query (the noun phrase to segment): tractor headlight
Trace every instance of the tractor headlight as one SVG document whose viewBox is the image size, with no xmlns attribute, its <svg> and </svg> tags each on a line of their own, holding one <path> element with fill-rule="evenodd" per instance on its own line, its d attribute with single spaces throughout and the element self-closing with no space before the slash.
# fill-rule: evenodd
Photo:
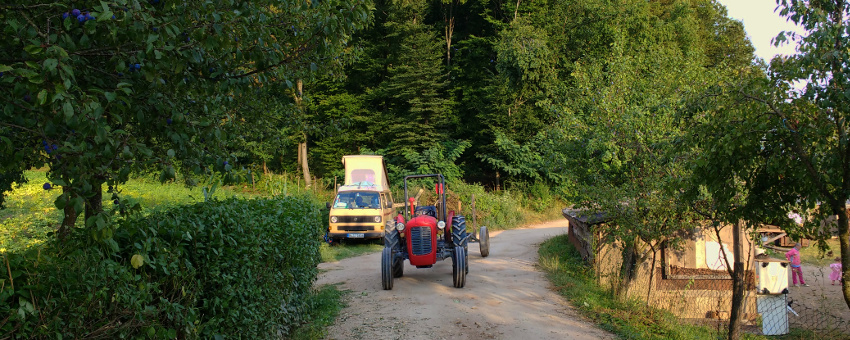
<svg viewBox="0 0 850 340">
<path fill-rule="evenodd" d="M 374 222 L 376 223 L 380 223 L 381 221 L 381 216 L 375 216 L 374 218 Z"/>
<path fill-rule="evenodd" d="M 337 223 L 338 221 L 338 220 L 337 216 L 332 216 L 330 219 L 331 223 Z"/>
<path fill-rule="evenodd" d="M 437 226 L 440 230 L 443 230 L 446 226 L 446 225 L 445 221 L 438 221 Z"/>
<path fill-rule="evenodd" d="M 403 231 L 405 229 L 405 225 L 402 223 L 397 223 L 396 225 L 396 229 L 400 231 Z"/>
</svg>

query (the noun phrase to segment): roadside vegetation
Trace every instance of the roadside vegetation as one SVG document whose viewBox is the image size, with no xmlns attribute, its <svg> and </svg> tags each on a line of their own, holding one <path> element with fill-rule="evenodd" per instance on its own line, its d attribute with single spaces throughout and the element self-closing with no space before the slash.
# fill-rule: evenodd
<svg viewBox="0 0 850 340">
<path fill-rule="evenodd" d="M 133 178 L 119 188 L 124 201 L 138 203 L 139 210 L 127 218 L 116 218 L 116 247 L 127 254 L 117 261 L 101 259 L 100 251 L 83 256 L 60 255 L 53 261 L 39 261 L 30 257 L 34 254 L 61 252 L 62 244 L 52 237 L 62 213 L 53 207 L 53 202 L 59 194 L 39 186 L 45 176 L 45 171 L 27 171 L 26 176 L 29 181 L 9 192 L 6 201 L 7 209 L 0 210 L 0 243 L 5 259 L 18 274 L 7 273 L 8 281 L 20 286 L 27 283 L 48 284 L 81 294 L 91 289 L 102 289 L 127 280 L 139 287 L 152 287 L 145 290 L 145 297 L 152 297 L 155 291 L 165 289 L 159 284 L 162 280 L 188 283 L 188 273 L 171 272 L 172 278 L 162 272 L 156 275 L 144 275 L 140 278 L 125 275 L 147 268 L 165 270 L 170 267 L 161 267 L 163 260 L 145 252 L 151 251 L 157 239 L 136 240 L 122 236 L 138 227 L 135 221 L 160 220 L 164 216 L 182 216 L 192 206 L 205 204 L 203 189 L 211 186 L 188 187 L 180 182 L 163 183 L 145 178 Z M 380 241 L 349 241 L 332 245 L 322 242 L 320 233 L 327 225 L 327 211 L 323 209 L 325 201 L 332 198 L 334 192 L 316 182 L 312 188 L 307 188 L 295 176 L 270 174 L 252 184 L 218 187 L 209 199 L 215 201 L 238 199 L 251 201 L 262 198 L 301 197 L 312 212 L 313 240 L 317 246 L 320 262 L 330 262 L 379 251 L 384 247 Z M 453 192 L 458 197 L 475 195 L 482 208 L 477 210 L 479 216 L 491 216 L 480 220 L 500 229 L 514 228 L 537 221 L 558 218 L 561 201 L 551 196 L 545 202 L 518 189 L 489 192 L 478 186 L 457 183 Z M 332 285 L 309 291 L 299 309 L 299 316 L 284 320 L 291 326 L 269 326 L 289 331 L 295 339 L 318 339 L 323 337 L 327 326 L 342 307 L 341 297 L 346 293 Z M 135 326 L 110 330 L 104 328 L 92 330 L 114 335 L 144 333 L 163 338 L 181 332 L 194 333 L 200 330 L 179 329 L 177 324 L 157 324 L 155 313 L 148 315 Z M 33 313 L 47 314 L 56 313 L 66 308 L 78 318 L 91 318 L 84 311 L 74 309 L 74 305 L 96 303 L 98 299 L 84 301 L 47 299 L 34 290 Z M 67 335 L 82 330 L 81 325 L 53 324 L 38 325 L 33 319 L 14 319 L 20 327 L 14 331 L 37 338 L 58 327 L 68 327 Z M 21 274 L 20 269 L 49 268 L 75 274 L 80 265 L 99 269 L 97 275 L 71 278 L 39 276 L 36 270 L 30 275 Z M 205 228 L 199 221 L 185 226 L 160 222 L 156 228 L 158 233 Z M 73 243 L 84 242 L 82 221 L 78 221 Z M 133 255 L 142 255 L 140 268 L 135 268 Z M 177 319 L 193 322 L 192 315 L 185 314 Z M 130 271 L 110 272 L 125 266 L 131 267 Z M 68 287 L 67 282 L 80 282 L 79 286 Z M 223 232 L 234 232 L 223 225 Z M 107 315 L 115 311 L 99 310 Z M 132 300 L 135 293 L 124 297 Z"/>
<path fill-rule="evenodd" d="M 6 271 L 0 296 L 0 312 L 10 316 L 0 326 L 3 334 L 12 334 L 22 338 L 120 338 L 141 335 L 151 338 L 176 338 L 179 333 L 189 338 L 237 337 L 266 338 L 290 334 L 296 326 L 306 322 L 313 290 L 310 283 L 316 278 L 319 259 L 320 229 L 318 211 L 308 197 L 289 196 L 273 198 L 245 199 L 232 198 L 194 203 L 119 220 L 110 242 L 102 245 L 91 243 L 84 229 L 73 229 L 66 241 L 51 239 L 23 251 L 3 254 Z M 11 304 L 10 300 L 17 301 L 21 308 Z"/>
<path fill-rule="evenodd" d="M 325 338 L 327 335 L 327 327 L 333 324 L 341 309 L 345 307 L 341 300 L 344 295 L 349 292 L 343 291 L 334 285 L 326 285 L 313 292 L 306 303 L 308 312 L 305 318 L 306 321 L 295 329 L 292 333 L 291 340 L 316 340 Z"/>
<path fill-rule="evenodd" d="M 50 239 L 61 221 L 63 213 L 55 208 L 54 201 L 61 194 L 60 190 L 44 190 L 43 185 L 46 181 L 46 170 L 31 170 L 24 173 L 28 182 L 20 184 L 7 194 L 5 209 L 0 209 L 0 252 L 17 252 Z M 139 207 L 137 213 L 143 216 L 185 205 L 205 201 L 201 187 L 188 187 L 182 183 L 162 183 L 154 178 L 136 177 L 119 187 L 121 195 L 130 203 Z M 215 197 L 221 199 L 259 197 L 258 193 L 246 191 L 239 187 L 227 187 L 217 190 Z M 111 198 L 105 196 L 102 204 L 110 210 L 117 208 Z M 84 227 L 84 221 L 78 220 L 77 227 Z"/>
<path fill-rule="evenodd" d="M 54 207 L 54 200 L 61 194 L 55 190 L 44 190 L 42 184 L 47 179 L 45 170 L 33 170 L 24 172 L 28 182 L 7 193 L 6 209 L 0 210 L 0 252 L 16 252 L 47 241 L 57 229 L 63 213 Z M 462 200 L 462 213 L 471 216 L 472 212 L 469 202 L 473 194 L 477 198 L 476 213 L 478 226 L 486 225 L 492 230 L 511 229 L 538 222 L 561 218 L 561 210 L 564 201 L 552 195 L 540 197 L 525 191 L 525 185 L 518 184 L 510 189 L 499 192 L 486 191 L 484 187 L 456 182 L 449 190 L 451 194 Z M 307 195 L 321 212 L 321 224 L 327 226 L 327 211 L 323 209 L 324 203 L 333 199 L 332 184 L 325 181 L 316 181 L 312 188 L 306 188 L 303 181 L 291 174 L 267 174 L 252 184 L 245 183 L 217 188 L 213 195 L 216 199 Z M 179 208 L 180 206 L 204 201 L 203 186 L 188 187 L 180 181 L 161 183 L 154 178 L 134 177 L 119 188 L 123 198 L 139 205 L 138 214 L 143 216 L 162 211 Z M 367 242 L 349 241 L 342 247 L 335 245 L 321 244 L 322 262 L 334 261 L 382 250 L 381 241 Z M 114 202 L 105 197 L 103 206 L 112 207 Z M 401 200 L 402 190 L 396 190 L 399 194 L 397 201 Z M 83 221 L 78 221 L 78 227 L 83 227 Z"/>
</svg>

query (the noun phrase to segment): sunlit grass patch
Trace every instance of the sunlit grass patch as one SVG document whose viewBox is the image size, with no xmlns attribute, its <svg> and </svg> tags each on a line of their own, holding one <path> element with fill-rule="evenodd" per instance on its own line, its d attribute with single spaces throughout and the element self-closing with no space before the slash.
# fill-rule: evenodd
<svg viewBox="0 0 850 340">
<path fill-rule="evenodd" d="M 384 248 L 383 244 L 378 241 L 364 241 L 360 242 L 347 242 L 344 244 L 340 244 L 330 245 L 326 243 L 322 244 L 320 249 L 321 257 L 321 262 L 335 262 L 347 258 L 354 257 L 366 254 L 379 252 Z"/>
<path fill-rule="evenodd" d="M 48 238 L 48 233 L 55 232 L 61 222 L 63 213 L 54 207 L 54 202 L 61 193 L 61 189 L 44 190 L 43 185 L 48 182 L 45 170 L 24 172 L 28 182 L 6 193 L 6 209 L 0 210 L 0 252 L 15 252 L 43 242 Z M 145 178 L 135 178 L 115 188 L 119 197 L 139 201 L 144 215 L 178 206 L 203 201 L 202 187 L 188 187 L 180 183 L 163 183 Z M 258 196 L 227 188 L 222 188 L 216 191 L 215 198 L 244 197 Z M 103 205 L 105 210 L 113 209 L 113 201 L 112 194 L 106 192 L 108 188 L 104 184 Z M 78 218 L 76 226 L 82 226 L 84 222 L 82 218 Z"/>
</svg>

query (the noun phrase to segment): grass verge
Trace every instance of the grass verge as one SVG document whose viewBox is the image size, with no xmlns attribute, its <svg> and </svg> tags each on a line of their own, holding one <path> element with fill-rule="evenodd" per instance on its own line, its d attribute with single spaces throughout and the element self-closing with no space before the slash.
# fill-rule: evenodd
<svg viewBox="0 0 850 340">
<path fill-rule="evenodd" d="M 327 335 L 327 329 L 336 319 L 341 309 L 345 307 L 341 298 L 346 292 L 338 289 L 337 285 L 326 285 L 317 289 L 309 298 L 308 304 L 310 312 L 305 318 L 307 321 L 292 332 L 291 340 L 312 340 L 325 338 Z"/>
<path fill-rule="evenodd" d="M 351 241 L 344 244 L 338 244 L 330 245 L 326 243 L 322 244 L 320 249 L 321 257 L 321 262 L 335 262 L 347 258 L 354 257 L 366 254 L 379 252 L 384 248 L 383 244 L 376 241 L 371 241 L 355 242 Z"/>
</svg>

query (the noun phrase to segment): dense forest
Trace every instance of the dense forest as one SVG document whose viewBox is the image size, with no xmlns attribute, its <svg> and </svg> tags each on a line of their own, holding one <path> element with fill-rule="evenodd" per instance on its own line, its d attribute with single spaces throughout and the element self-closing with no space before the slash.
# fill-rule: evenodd
<svg viewBox="0 0 850 340">
<path fill-rule="evenodd" d="M 85 6 L 59 2 L 0 5 L 0 106 L 0 191 L 8 192 L 26 169 L 48 166 L 49 187 L 63 188 L 55 207 L 65 210 L 67 228 L 83 213 L 95 239 L 110 240 L 112 230 L 102 206 L 103 188 L 118 199 L 113 189 L 134 174 L 156 172 L 163 181 L 179 178 L 190 184 L 218 172 L 230 180 L 243 180 L 249 171 L 301 172 L 306 180 L 339 176 L 343 154 L 384 154 L 394 181 L 406 174 L 440 172 L 449 178 L 496 188 L 512 185 L 548 188 L 577 207 L 605 212 L 610 219 L 605 240 L 620 242 L 626 250 L 625 273 L 655 247 L 674 246 L 697 218 L 720 224 L 778 224 L 792 236 L 819 239 L 839 235 L 845 277 L 850 277 L 850 221 L 845 204 L 850 198 L 850 140 L 847 110 L 849 98 L 848 2 L 836 0 L 777 0 L 777 12 L 806 29 L 807 35 L 780 34 L 775 41 L 799 44 L 798 54 L 768 61 L 755 59 L 741 23 L 729 18 L 724 7 L 713 0 L 588 0 L 584 1 L 410 0 L 257 1 L 212 3 L 122 0 Z M 798 225 L 786 216 L 795 210 L 808 222 Z M 824 218 L 838 215 L 837 228 L 819 224 Z M 843 291 L 850 306 L 850 284 Z"/>
<path fill-rule="evenodd" d="M 341 154 L 374 153 L 385 155 L 395 173 L 434 171 L 495 187 L 498 180 L 540 181 L 569 193 L 576 179 L 588 175 L 568 172 L 576 163 L 602 161 L 598 165 L 615 166 L 630 158 L 626 138 L 641 126 L 654 125 L 674 116 L 687 94 L 699 91 L 704 73 L 730 72 L 751 66 L 753 50 L 740 23 L 727 18 L 725 9 L 713 1 L 552 1 L 376 1 L 370 26 L 354 35 L 355 57 L 343 74 L 333 73 L 303 84 L 304 111 L 288 128 L 305 134 L 283 132 L 290 139 L 273 154 L 254 153 L 248 157 L 264 159 L 278 168 L 294 171 L 296 144 L 306 137 L 310 170 L 319 178 L 339 173 Z M 658 131 L 644 138 L 670 139 L 672 131 Z M 248 143 L 268 144 L 269 140 L 257 139 Z"/>
</svg>

